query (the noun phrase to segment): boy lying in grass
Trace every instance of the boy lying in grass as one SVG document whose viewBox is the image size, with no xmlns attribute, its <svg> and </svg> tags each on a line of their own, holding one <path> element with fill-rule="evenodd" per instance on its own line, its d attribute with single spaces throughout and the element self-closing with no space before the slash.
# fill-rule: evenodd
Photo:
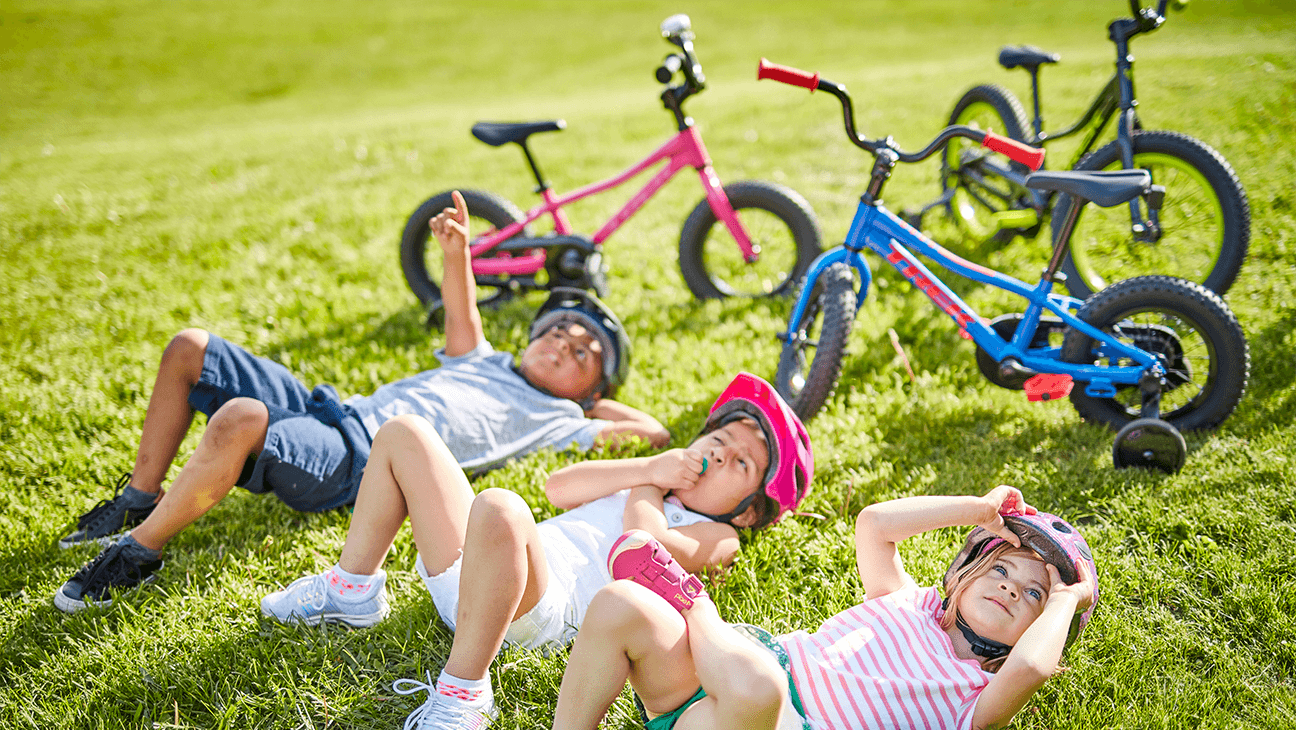
<svg viewBox="0 0 1296 730">
<path fill-rule="evenodd" d="M 106 547 L 57 591 L 53 603 L 65 613 L 112 602 L 108 593 L 154 579 L 163 547 L 239 485 L 253 493 L 271 492 L 297 511 L 323 511 L 354 502 L 374 436 L 387 419 L 413 413 L 430 421 L 460 469 L 482 469 L 544 447 L 587 449 L 601 441 L 637 435 L 660 447 L 670 436 L 652 416 L 609 399 L 629 372 L 630 342 L 616 316 L 594 297 L 576 290 L 557 290 L 532 322 L 530 342 L 515 365 L 511 355 L 495 352 L 484 336 L 470 262 L 467 206 L 456 191 L 454 209 L 447 209 L 429 224 L 444 253 L 445 347 L 436 354 L 442 366 L 381 387 L 372 395 L 341 402 L 331 385 L 308 390 L 280 364 L 255 356 L 203 330 L 183 330 L 166 348 L 149 402 L 133 473 L 120 479 L 116 493 L 82 516 L 60 547 L 107 539 L 124 528 L 134 529 Z M 162 480 L 192 422 L 195 410 L 210 418 L 201 441 L 168 490 L 162 490 Z"/>
</svg>

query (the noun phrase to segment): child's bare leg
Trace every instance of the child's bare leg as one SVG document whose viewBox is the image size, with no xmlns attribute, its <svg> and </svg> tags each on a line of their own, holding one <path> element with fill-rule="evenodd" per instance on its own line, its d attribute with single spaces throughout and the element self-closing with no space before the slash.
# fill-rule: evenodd
<svg viewBox="0 0 1296 730">
<path fill-rule="evenodd" d="M 776 728 L 785 677 L 771 659 L 721 620 L 711 600 L 699 599 L 683 616 L 653 592 L 629 581 L 615 581 L 596 596 L 577 637 L 561 687 L 553 730 L 595 729 L 628 678 L 648 711 L 657 715 L 673 711 L 694 695 L 700 683 L 708 695 L 681 714 L 676 728 L 761 728 L 772 730 Z"/>
<path fill-rule="evenodd" d="M 748 729 L 775 730 L 785 696 L 787 678 L 773 658 L 737 632 L 720 618 L 713 602 L 704 597 L 683 613 L 688 629 L 689 642 L 698 679 L 707 692 L 707 697 L 691 706 L 680 718 L 675 727 L 680 730 L 713 728 L 717 730 L 741 730 Z"/>
<path fill-rule="evenodd" d="M 444 669 L 445 673 L 466 680 L 485 679 L 490 664 L 502 645 L 510 623 L 536 605 L 548 584 L 548 568 L 534 519 L 526 502 L 515 493 L 501 489 L 490 489 L 480 493 L 472 503 L 464 548 L 455 634 L 450 656 Z"/>
<path fill-rule="evenodd" d="M 419 416 L 401 415 L 385 423 L 378 432 L 360 485 L 348 534 L 338 565 L 347 572 L 362 575 L 372 575 L 381 567 L 384 557 L 408 514 L 415 542 L 429 574 L 440 574 L 452 564 L 462 550 L 474 493 L 452 454 L 429 422 Z"/>
<path fill-rule="evenodd" d="M 193 412 L 188 403 L 189 393 L 201 376 L 205 353 L 209 337 L 206 331 L 199 329 L 185 329 L 173 338 L 162 355 L 154 387 L 149 400 L 131 480 L 131 486 L 142 492 L 159 493 L 165 475 L 192 423 Z"/>
<path fill-rule="evenodd" d="M 553 725 L 554 730 L 594 730 L 633 673 L 640 680 L 636 687 L 648 710 L 656 714 L 669 712 L 685 702 L 697 691 L 699 684 L 694 669 L 685 620 L 678 612 L 644 587 L 626 580 L 613 582 L 599 591 L 593 599 L 578 633 L 563 677 Z"/>
<path fill-rule="evenodd" d="M 197 448 L 149 517 L 132 531 L 131 536 L 144 546 L 158 551 L 177 534 L 202 516 L 228 494 L 235 484 L 248 458 L 262 451 L 268 427 L 269 413 L 264 403 L 250 398 L 235 398 L 225 404 L 213 414 Z"/>
</svg>

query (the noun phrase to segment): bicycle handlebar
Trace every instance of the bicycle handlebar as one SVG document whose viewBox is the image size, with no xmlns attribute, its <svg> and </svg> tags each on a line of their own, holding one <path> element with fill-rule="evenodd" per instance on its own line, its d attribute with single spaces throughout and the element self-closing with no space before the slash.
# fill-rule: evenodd
<svg viewBox="0 0 1296 730">
<path fill-rule="evenodd" d="M 844 120 L 848 137 L 856 146 L 876 154 L 882 149 L 891 150 L 901 162 L 916 162 L 928 158 L 954 137 L 963 137 L 974 140 L 990 150 L 1004 154 L 1013 160 L 1027 166 L 1033 171 L 1039 169 L 1045 157 L 1045 150 L 1033 147 L 1004 136 L 959 125 L 947 127 L 924 149 L 916 153 L 906 153 L 896 148 L 890 138 L 873 142 L 860 138 L 854 126 L 852 101 L 844 86 L 826 79 L 821 78 L 819 74 L 773 63 L 761 57 L 758 67 L 757 80 L 768 79 L 813 91 L 822 90 L 837 96 L 842 103 Z"/>
<path fill-rule="evenodd" d="M 761 57 L 758 67 L 757 80 L 769 79 L 790 85 L 809 89 L 812 92 L 817 89 L 820 79 L 819 73 L 814 74 L 790 67 L 772 63 Z"/>
<path fill-rule="evenodd" d="M 1177 11 L 1183 10 L 1190 0 L 1159 0 L 1155 13 L 1158 16 L 1164 17 L 1168 5 L 1171 8 Z M 1139 18 L 1143 13 L 1142 0 L 1129 0 L 1131 12 L 1135 18 Z M 1150 6 L 1147 10 L 1151 10 Z"/>
<path fill-rule="evenodd" d="M 1019 141 L 987 131 L 981 143 L 986 148 L 1003 154 L 1014 160 L 1027 166 L 1030 170 L 1035 171 L 1041 167 L 1046 154 L 1044 148 L 1036 148 Z"/>
</svg>

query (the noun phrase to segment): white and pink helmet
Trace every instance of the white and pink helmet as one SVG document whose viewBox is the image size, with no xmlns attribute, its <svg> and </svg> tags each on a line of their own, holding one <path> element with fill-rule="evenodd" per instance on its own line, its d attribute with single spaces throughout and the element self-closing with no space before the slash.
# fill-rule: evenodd
<svg viewBox="0 0 1296 730">
<path fill-rule="evenodd" d="M 1004 524 L 1020 538 L 1022 546 L 1032 550 L 1043 560 L 1056 568 L 1063 582 L 1074 585 L 1079 579 L 1075 565 L 1076 561 L 1086 562 L 1093 579 L 1093 600 L 1090 606 L 1073 618 L 1066 641 L 1067 647 L 1075 640 L 1091 618 L 1099 599 L 1098 575 L 1090 548 L 1078 530 L 1061 518 L 1051 514 L 1040 512 L 1030 515 L 1017 513 L 1003 515 Z M 947 570 L 944 581 L 947 596 L 952 592 L 959 572 L 983 553 L 1001 545 L 1005 539 L 978 526 L 970 532 L 963 547 Z"/>
<path fill-rule="evenodd" d="M 715 401 L 701 433 L 706 434 L 738 418 L 751 418 L 758 423 L 764 435 L 769 453 L 769 463 L 763 482 L 763 487 L 742 501 L 736 509 L 728 514 L 712 516 L 726 522 L 747 510 L 757 495 L 763 493 L 779 505 L 773 523 L 797 507 L 810 491 L 814 470 L 814 459 L 810 439 L 803 424 L 790 407 L 768 382 L 750 373 L 740 372 Z"/>
</svg>

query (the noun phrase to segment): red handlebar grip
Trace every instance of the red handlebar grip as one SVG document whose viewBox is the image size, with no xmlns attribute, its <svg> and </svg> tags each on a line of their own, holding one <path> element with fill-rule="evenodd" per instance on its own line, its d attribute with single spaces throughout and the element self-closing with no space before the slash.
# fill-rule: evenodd
<svg viewBox="0 0 1296 730">
<path fill-rule="evenodd" d="M 794 68 L 771 63 L 766 58 L 761 58 L 758 67 L 757 80 L 770 79 L 791 85 L 806 88 L 813 92 L 817 87 L 820 78 L 819 74 L 807 72 Z"/>
<path fill-rule="evenodd" d="M 1004 154 L 1015 161 L 1027 165 L 1031 171 L 1036 171 L 1041 167 L 1045 156 L 1045 150 L 1041 148 L 1036 148 L 1010 138 L 1001 136 L 991 132 L 987 132 L 982 145 L 990 150 Z"/>
</svg>

